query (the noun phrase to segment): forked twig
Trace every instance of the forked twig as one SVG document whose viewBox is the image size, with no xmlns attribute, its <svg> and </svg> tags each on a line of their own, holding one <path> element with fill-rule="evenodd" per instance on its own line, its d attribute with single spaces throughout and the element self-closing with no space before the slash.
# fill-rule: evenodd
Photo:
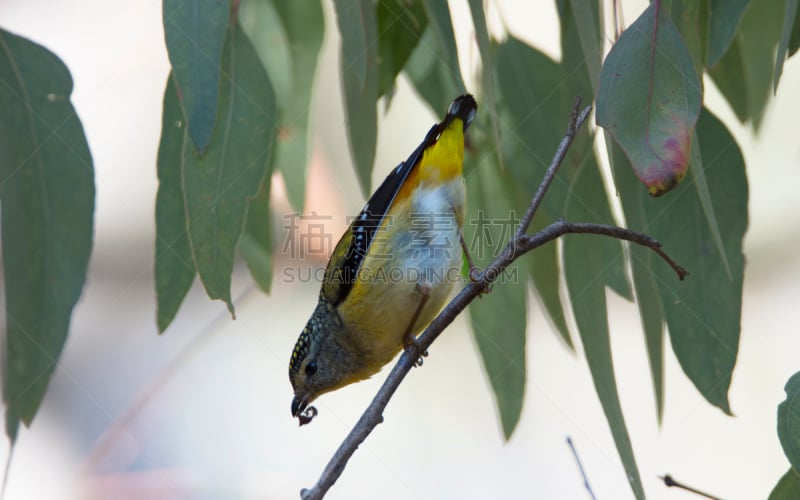
<svg viewBox="0 0 800 500">
<path fill-rule="evenodd" d="M 619 227 L 600 224 L 574 223 L 559 219 L 533 235 L 526 234 L 530 223 L 577 133 L 591 112 L 591 106 L 580 109 L 581 98 L 576 97 L 566 133 L 562 139 L 539 187 L 516 232 L 499 256 L 472 281 L 464 287 L 417 338 L 418 351 L 404 351 L 372 401 L 332 457 L 315 485 L 310 489 L 303 489 L 300 496 L 304 500 L 321 499 L 340 476 L 351 456 L 377 425 L 383 422 L 383 412 L 394 393 L 417 360 L 417 352 L 425 352 L 447 326 L 466 308 L 468 304 L 489 287 L 511 263 L 526 253 L 565 234 L 574 233 L 587 233 L 611 236 L 651 248 L 673 268 L 681 280 L 689 273 L 672 260 L 661 248 L 661 243 L 647 235 Z"/>
</svg>

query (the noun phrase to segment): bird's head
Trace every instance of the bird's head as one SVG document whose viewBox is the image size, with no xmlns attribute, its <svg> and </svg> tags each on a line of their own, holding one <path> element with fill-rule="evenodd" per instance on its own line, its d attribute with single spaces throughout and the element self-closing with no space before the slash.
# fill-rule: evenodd
<svg viewBox="0 0 800 500">
<path fill-rule="evenodd" d="M 298 417 L 312 401 L 322 394 L 339 388 L 356 380 L 355 375 L 358 371 L 358 358 L 346 341 L 346 331 L 335 309 L 325 300 L 321 299 L 317 307 L 297 340 L 290 360 L 289 375 L 294 392 L 294 396 L 291 406 L 292 417 Z"/>
</svg>

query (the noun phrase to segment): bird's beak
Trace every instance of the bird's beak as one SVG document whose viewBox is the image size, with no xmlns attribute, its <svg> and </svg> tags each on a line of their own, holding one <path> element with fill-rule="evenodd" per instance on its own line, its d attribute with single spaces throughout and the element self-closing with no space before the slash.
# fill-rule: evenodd
<svg viewBox="0 0 800 500">
<path fill-rule="evenodd" d="M 308 403 L 308 397 L 306 396 L 304 397 L 296 394 L 292 401 L 291 406 L 291 412 L 293 417 L 296 417 L 305 410 Z"/>
</svg>

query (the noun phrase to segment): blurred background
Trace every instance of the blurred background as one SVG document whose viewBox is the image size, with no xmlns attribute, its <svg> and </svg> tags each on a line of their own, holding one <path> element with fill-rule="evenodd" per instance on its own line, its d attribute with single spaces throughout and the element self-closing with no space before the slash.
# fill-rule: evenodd
<svg viewBox="0 0 800 500">
<path fill-rule="evenodd" d="M 319 284 L 313 270 L 325 266 L 325 258 L 297 260 L 282 252 L 291 210 L 275 177 L 276 257 L 272 294 L 258 292 L 242 265 L 233 276 L 238 318 L 233 322 L 221 302 L 210 302 L 197 281 L 171 328 L 157 336 L 153 280 L 155 169 L 163 91 L 169 67 L 163 39 L 160 2 L 149 0 L 5 0 L 0 3 L 0 26 L 52 49 L 68 65 L 76 85 L 72 98 L 85 128 L 96 168 L 97 201 L 95 241 L 86 288 L 73 316 L 71 334 L 40 411 L 30 429 L 22 429 L 9 471 L 6 499 L 297 499 L 300 488 L 311 487 L 388 372 L 320 399 L 314 423 L 299 430 L 289 410 L 292 394 L 286 373 L 291 348 L 315 304 Z M 636 306 L 609 293 L 609 317 L 618 383 L 629 432 L 648 497 L 659 499 L 693 498 L 692 494 L 665 488 L 656 476 L 665 474 L 726 499 L 764 498 L 788 467 L 776 435 L 776 405 L 784 399 L 783 385 L 800 367 L 800 329 L 793 312 L 800 304 L 800 145 L 797 139 L 797 104 L 800 100 L 800 63 L 788 61 L 776 99 L 771 103 L 758 136 L 739 124 L 710 81 L 706 80 L 706 104 L 727 124 L 743 149 L 750 181 L 750 226 L 744 246 L 747 260 L 741 342 L 730 398 L 735 417 L 727 417 L 704 401 L 666 349 L 666 407 L 663 424 L 658 426 L 643 338 Z M 423 368 L 413 370 L 386 410 L 384 421 L 357 452 L 327 498 L 494 498 L 511 494 L 528 498 L 589 498 L 565 439 L 571 435 L 598 499 L 628 498 L 632 496 L 582 354 L 568 352 L 531 294 L 526 397 L 521 422 L 509 443 L 503 439 L 488 381 L 462 315 L 433 346 Z M 330 216 L 325 229 L 335 240 L 363 204 L 347 152 L 338 73 L 338 36 L 330 2 L 325 2 L 327 31 L 310 109 L 312 134 L 306 213 Z M 380 107 L 380 130 L 373 186 L 414 148 L 435 119 L 401 77 L 389 112 Z M 558 23 L 553 2 L 490 1 L 489 22 L 503 22 L 518 36 L 558 59 Z M 462 67 L 473 70 L 477 56 L 466 0 L 451 2 Z M 625 21 L 631 23 L 644 7 L 645 1 L 622 2 Z"/>
</svg>

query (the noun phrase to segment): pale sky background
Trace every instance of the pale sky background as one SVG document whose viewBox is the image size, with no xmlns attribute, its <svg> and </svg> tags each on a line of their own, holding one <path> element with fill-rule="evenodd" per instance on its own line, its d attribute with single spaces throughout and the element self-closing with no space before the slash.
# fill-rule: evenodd
<svg viewBox="0 0 800 500">
<path fill-rule="evenodd" d="M 276 268 L 272 295 L 258 293 L 241 267 L 233 278 L 238 320 L 230 321 L 221 302 L 209 302 L 197 282 L 168 333 L 157 336 L 153 284 L 155 165 L 163 90 L 168 69 L 159 1 L 6 0 L 0 4 L 0 27 L 43 44 L 66 62 L 76 83 L 73 99 L 87 134 L 96 169 L 97 201 L 95 241 L 87 285 L 73 317 L 72 330 L 46 398 L 31 428 L 21 431 L 10 472 L 6 499 L 295 499 L 303 486 L 310 488 L 387 373 L 319 399 L 320 418 L 301 430 L 289 415 L 291 390 L 286 373 L 291 347 L 315 304 L 318 283 L 288 283 L 282 268 Z M 788 61 L 776 100 L 771 103 L 758 138 L 741 126 L 707 80 L 706 104 L 725 121 L 744 151 L 750 182 L 750 224 L 745 243 L 747 261 L 740 351 L 730 396 L 735 419 L 708 405 L 685 377 L 668 346 L 666 350 L 666 411 L 662 428 L 657 424 L 645 350 L 636 307 L 609 293 L 609 317 L 619 391 L 643 483 L 650 499 L 690 499 L 694 496 L 664 487 L 655 476 L 665 474 L 726 499 L 764 498 L 789 466 L 777 441 L 775 415 L 787 379 L 800 368 L 800 338 L 794 311 L 800 298 L 800 146 L 796 113 L 800 95 L 800 58 Z M 504 443 L 486 376 L 463 316 L 435 343 L 423 368 L 413 370 L 389 405 L 384 422 L 359 449 L 328 499 L 412 498 L 588 498 L 564 438 L 572 436 L 598 499 L 632 498 L 580 347 L 577 357 L 566 350 L 548 324 L 535 298 L 531 298 L 527 351 L 528 380 L 522 418 L 511 441 Z M 338 83 L 338 38 L 329 2 L 325 2 L 328 28 L 312 101 L 313 157 L 306 213 L 336 214 L 331 230 L 338 238 L 346 214 L 355 214 L 362 204 L 348 156 Z M 381 119 L 374 179 L 376 183 L 413 149 L 434 119 L 402 78 L 390 112 Z M 558 22 L 552 2 L 497 1 L 512 32 L 558 58 Z M 477 55 L 467 3 L 453 2 L 462 68 L 473 68 Z M 625 2 L 625 20 L 631 23 L 646 3 Z M 274 201 L 278 215 L 290 211 L 284 201 Z M 277 266 L 298 266 L 283 258 Z"/>
</svg>

